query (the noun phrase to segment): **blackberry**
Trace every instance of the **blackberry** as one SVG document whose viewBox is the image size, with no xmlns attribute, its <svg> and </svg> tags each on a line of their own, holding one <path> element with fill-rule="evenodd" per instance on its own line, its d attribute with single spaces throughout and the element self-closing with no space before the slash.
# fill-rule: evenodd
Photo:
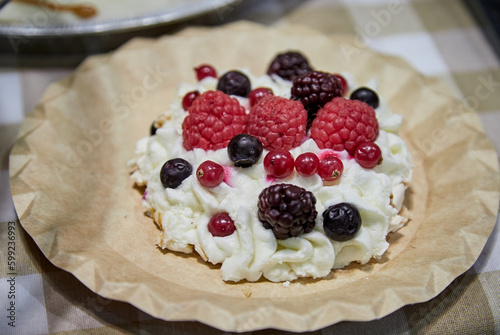
<svg viewBox="0 0 500 335">
<path fill-rule="evenodd" d="M 307 233 L 312 231 L 315 225 L 315 220 L 318 213 L 315 208 L 316 199 L 312 193 L 300 187 L 290 184 L 277 184 L 264 189 L 259 196 L 258 207 L 258 218 L 266 229 L 272 229 L 276 238 L 281 239 L 285 239 L 298 236 L 303 233 Z"/>
<path fill-rule="evenodd" d="M 355 237 L 361 226 L 362 220 L 359 211 L 354 205 L 343 202 L 329 207 L 328 209 L 323 212 L 323 227 L 327 236 L 333 240 L 341 242 L 349 240 Z"/>
<path fill-rule="evenodd" d="M 342 84 L 341 80 L 331 74 L 317 71 L 314 71 L 298 77 L 293 80 L 293 85 L 291 91 L 291 99 L 301 101 L 308 113 L 308 126 L 309 128 L 319 109 L 321 109 L 325 104 L 333 99 L 333 98 L 342 96 Z"/>
<path fill-rule="evenodd" d="M 221 91 L 226 94 L 240 96 L 244 97 L 248 97 L 251 90 L 251 85 L 250 81 L 246 75 L 238 71 L 229 71 L 222 76 L 219 80 L 217 86 L 217 90 Z"/>
<path fill-rule="evenodd" d="M 270 65 L 267 72 L 268 75 L 276 74 L 281 77 L 288 80 L 292 81 L 295 77 L 300 76 L 312 71 L 307 59 L 303 55 L 298 52 L 293 52 L 292 51 L 277 55 Z"/>
</svg>

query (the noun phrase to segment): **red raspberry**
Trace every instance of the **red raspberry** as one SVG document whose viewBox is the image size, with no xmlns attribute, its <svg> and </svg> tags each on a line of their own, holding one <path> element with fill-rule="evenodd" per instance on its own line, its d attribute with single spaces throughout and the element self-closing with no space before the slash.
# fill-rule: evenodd
<svg viewBox="0 0 500 335">
<path fill-rule="evenodd" d="M 194 100 L 182 125 L 183 135 L 183 144 L 186 150 L 191 150 L 195 148 L 200 148 L 206 150 L 218 150 L 226 147 L 233 136 L 244 132 L 246 127 L 247 117 L 244 107 L 239 104 L 238 100 L 219 91 L 206 91 Z"/>
<path fill-rule="evenodd" d="M 327 103 L 323 108 L 318 111 L 317 115 L 312 124 L 311 135 L 320 149 L 329 148 L 338 151 L 347 150 L 352 157 L 356 148 L 359 144 L 370 141 L 375 141 L 379 132 L 379 128 L 374 109 L 365 103 L 357 100 L 351 100 L 338 97 Z"/>
<path fill-rule="evenodd" d="M 298 101 L 293 101 L 282 97 L 270 95 L 263 98 L 252 108 L 249 114 L 247 133 L 257 138 L 263 145 L 265 149 L 280 149 L 289 150 L 300 145 L 305 134 L 307 118 L 307 113 L 302 104 Z"/>
</svg>

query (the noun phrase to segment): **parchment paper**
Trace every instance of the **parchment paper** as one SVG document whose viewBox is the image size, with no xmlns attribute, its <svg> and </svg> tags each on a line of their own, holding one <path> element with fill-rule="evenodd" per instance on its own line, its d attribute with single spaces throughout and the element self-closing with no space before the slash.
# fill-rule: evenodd
<svg viewBox="0 0 500 335">
<path fill-rule="evenodd" d="M 156 317 L 168 320 L 197 320 L 227 331 L 249 331 L 269 327 L 294 331 L 315 330 L 343 320 L 372 320 L 386 315 L 405 305 L 425 301 L 435 296 L 474 263 L 493 228 L 499 205 L 499 177 L 496 154 L 484 133 L 477 115 L 454 100 L 440 81 L 421 76 L 402 60 L 373 53 L 351 36 L 329 37 L 305 28 L 269 28 L 244 22 L 213 29 L 192 28 L 175 35 L 154 40 L 136 39 L 110 54 L 88 58 L 70 77 L 50 86 L 39 105 L 26 117 L 10 157 L 11 189 L 20 222 L 50 261 L 75 275 L 81 282 L 100 295 L 128 302 Z M 193 67 L 208 62 L 221 71 L 247 66 L 254 74 L 264 74 L 274 55 L 287 50 L 302 50 L 315 69 L 332 72 L 349 71 L 362 83 L 375 76 L 381 84 L 379 91 L 388 101 L 392 110 L 405 116 L 401 133 L 409 145 L 415 161 L 414 179 L 404 204 L 411 210 L 412 220 L 401 230 L 388 236 L 391 246 L 382 259 L 336 271 L 321 280 L 305 279 L 292 282 L 289 287 L 263 280 L 256 282 L 225 283 L 221 279 L 218 267 L 207 264 L 197 256 L 161 251 L 154 246 L 158 231 L 152 220 L 144 215 L 141 206 L 141 191 L 133 187 L 126 162 L 133 157 L 136 140 L 147 135 L 154 117 L 168 107 L 179 82 L 195 82 Z"/>
</svg>

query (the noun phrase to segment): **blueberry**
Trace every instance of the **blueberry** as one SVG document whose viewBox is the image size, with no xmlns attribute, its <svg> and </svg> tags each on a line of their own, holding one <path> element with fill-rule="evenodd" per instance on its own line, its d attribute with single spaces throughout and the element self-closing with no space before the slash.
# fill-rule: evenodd
<svg viewBox="0 0 500 335">
<path fill-rule="evenodd" d="M 192 165 L 188 162 L 181 158 L 176 158 L 167 161 L 162 167 L 160 173 L 160 179 L 162 183 L 165 188 L 170 188 L 174 189 L 178 187 L 185 179 L 191 175 L 193 170 Z"/>
<path fill-rule="evenodd" d="M 359 230 L 362 222 L 360 214 L 356 207 L 346 202 L 331 206 L 323 212 L 323 227 L 327 236 L 333 240 L 341 242 L 349 240 L 355 236 Z"/>
<path fill-rule="evenodd" d="M 226 94 L 231 95 L 235 95 L 244 97 L 248 97 L 251 90 L 251 86 L 250 81 L 246 75 L 238 71 L 229 71 L 220 78 L 217 86 L 217 90 L 219 90 Z"/>
<path fill-rule="evenodd" d="M 228 153 L 229 157 L 234 163 L 234 167 L 249 167 L 255 163 L 259 160 L 262 154 L 263 150 L 263 145 L 258 139 L 253 136 L 246 134 L 239 134 L 232 138 L 228 145 Z"/>
<path fill-rule="evenodd" d="M 379 99 L 377 94 L 372 90 L 368 88 L 364 87 L 360 87 L 353 92 L 352 93 L 350 97 L 351 100 L 357 100 L 362 101 L 374 108 L 377 108 L 379 105 Z"/>
</svg>

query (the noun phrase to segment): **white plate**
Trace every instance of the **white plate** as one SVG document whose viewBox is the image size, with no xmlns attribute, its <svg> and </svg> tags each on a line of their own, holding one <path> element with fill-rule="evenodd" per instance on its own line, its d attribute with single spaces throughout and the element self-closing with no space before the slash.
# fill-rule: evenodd
<svg viewBox="0 0 500 335">
<path fill-rule="evenodd" d="M 0 35 L 44 37 L 57 36 L 133 31 L 177 22 L 215 11 L 222 19 L 224 12 L 231 10 L 230 6 L 234 6 L 242 0 L 154 0 L 148 1 L 126 0 L 117 1 L 113 0 L 89 1 L 81 0 L 48 0 L 55 4 L 86 4 L 91 5 L 97 9 L 97 16 L 87 19 L 82 19 L 69 12 L 54 11 L 34 5 L 25 4 L 11 0 L 0 12 Z"/>
</svg>

